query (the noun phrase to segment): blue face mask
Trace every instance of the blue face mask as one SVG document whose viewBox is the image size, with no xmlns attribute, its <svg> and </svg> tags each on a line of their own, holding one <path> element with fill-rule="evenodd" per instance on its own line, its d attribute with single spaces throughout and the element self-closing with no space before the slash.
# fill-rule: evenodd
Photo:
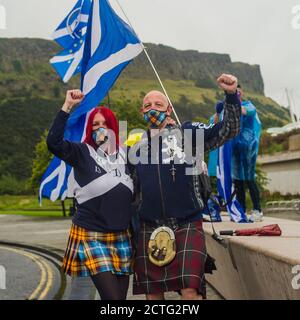
<svg viewBox="0 0 300 320">
<path fill-rule="evenodd" d="M 152 125 L 150 126 L 153 127 L 158 127 L 165 121 L 166 117 L 167 117 L 166 112 L 162 112 L 157 110 L 152 109 L 145 113 L 144 114 L 144 120 Z"/>
<path fill-rule="evenodd" d="M 101 127 L 100 128 L 94 131 L 92 135 L 93 139 L 93 140 L 97 146 L 99 146 L 106 142 L 108 139 L 108 134 L 106 129 Z"/>
</svg>

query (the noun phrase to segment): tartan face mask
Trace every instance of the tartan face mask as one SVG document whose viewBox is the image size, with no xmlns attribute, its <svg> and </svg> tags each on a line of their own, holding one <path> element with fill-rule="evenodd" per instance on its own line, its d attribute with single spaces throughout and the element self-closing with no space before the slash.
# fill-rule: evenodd
<svg viewBox="0 0 300 320">
<path fill-rule="evenodd" d="M 94 131 L 93 134 L 93 139 L 96 145 L 99 146 L 106 142 L 108 138 L 107 130 L 105 128 L 101 127 L 100 128 Z"/>
<path fill-rule="evenodd" d="M 166 118 L 166 112 L 162 112 L 157 110 L 152 109 L 145 113 L 144 114 L 144 120 L 150 124 L 152 128 L 158 127 L 163 123 Z"/>
</svg>

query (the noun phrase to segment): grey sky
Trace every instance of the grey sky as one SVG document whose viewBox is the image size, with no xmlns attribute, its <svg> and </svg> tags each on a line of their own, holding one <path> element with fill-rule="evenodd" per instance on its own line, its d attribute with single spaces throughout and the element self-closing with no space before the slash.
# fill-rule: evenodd
<svg viewBox="0 0 300 320">
<path fill-rule="evenodd" d="M 119 0 L 140 37 L 145 42 L 161 43 L 172 46 L 178 49 L 193 49 L 204 52 L 229 53 L 233 61 L 239 61 L 260 65 L 265 83 L 265 89 L 266 95 L 271 97 L 280 103 L 286 105 L 286 98 L 284 92 L 285 86 L 293 91 L 293 96 L 300 114 L 300 15 L 300 0 L 247 0 L 144 0 Z M 0 4 L 6 8 L 6 30 L 0 30 L 0 37 L 34 37 L 49 38 L 52 32 L 76 2 L 76 0 L 0 0 Z M 114 8 L 117 0 L 110 0 Z M 294 7 L 299 5 L 299 11 Z M 292 8 L 298 12 L 292 13 Z"/>
</svg>

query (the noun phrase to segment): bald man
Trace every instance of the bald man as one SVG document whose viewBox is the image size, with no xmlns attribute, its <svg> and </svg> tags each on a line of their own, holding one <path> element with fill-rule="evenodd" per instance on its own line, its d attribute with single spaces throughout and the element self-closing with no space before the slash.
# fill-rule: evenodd
<svg viewBox="0 0 300 320">
<path fill-rule="evenodd" d="M 164 292 L 171 291 L 176 291 L 180 293 L 183 300 L 199 300 L 206 297 L 204 272 L 206 257 L 207 257 L 202 222 L 202 211 L 204 207 L 204 202 L 201 195 L 198 176 L 187 174 L 187 169 L 193 168 L 195 164 L 186 163 L 186 146 L 193 148 L 197 147 L 197 134 L 200 129 L 204 137 L 204 151 L 209 151 L 220 146 L 237 135 L 240 129 L 241 106 L 237 94 L 237 78 L 231 75 L 223 74 L 217 80 L 218 85 L 225 91 L 225 104 L 223 121 L 211 126 L 207 126 L 201 123 L 185 122 L 181 127 L 171 118 L 173 109 L 166 96 L 158 91 L 151 91 L 144 97 L 141 112 L 144 119 L 148 124 L 148 131 L 134 151 L 140 156 L 142 152 L 148 152 L 146 158 L 151 161 L 135 163 L 136 183 L 140 196 L 140 200 L 138 212 L 140 224 L 134 268 L 135 272 L 133 288 L 133 294 L 146 294 L 147 300 L 164 300 Z M 164 246 L 154 240 L 163 225 L 168 235 Z M 185 139 L 182 147 L 182 133 L 186 130 L 192 131 L 191 140 Z M 157 151 L 152 144 L 159 132 L 160 140 Z M 164 259 L 168 263 L 164 265 Z M 153 159 L 157 161 L 153 164 Z"/>
</svg>

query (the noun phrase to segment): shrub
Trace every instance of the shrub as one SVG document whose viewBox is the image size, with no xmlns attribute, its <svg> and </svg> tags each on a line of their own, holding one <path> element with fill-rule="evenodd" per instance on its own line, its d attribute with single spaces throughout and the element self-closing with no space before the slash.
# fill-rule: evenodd
<svg viewBox="0 0 300 320">
<path fill-rule="evenodd" d="M 10 174 L 6 174 L 6 175 L 1 176 L 0 181 L 0 194 L 3 195 L 7 194 L 8 195 L 18 195 L 23 194 L 28 192 L 28 190 L 26 188 L 26 182 L 21 180 L 22 181 L 19 180 L 15 177 Z"/>
</svg>

